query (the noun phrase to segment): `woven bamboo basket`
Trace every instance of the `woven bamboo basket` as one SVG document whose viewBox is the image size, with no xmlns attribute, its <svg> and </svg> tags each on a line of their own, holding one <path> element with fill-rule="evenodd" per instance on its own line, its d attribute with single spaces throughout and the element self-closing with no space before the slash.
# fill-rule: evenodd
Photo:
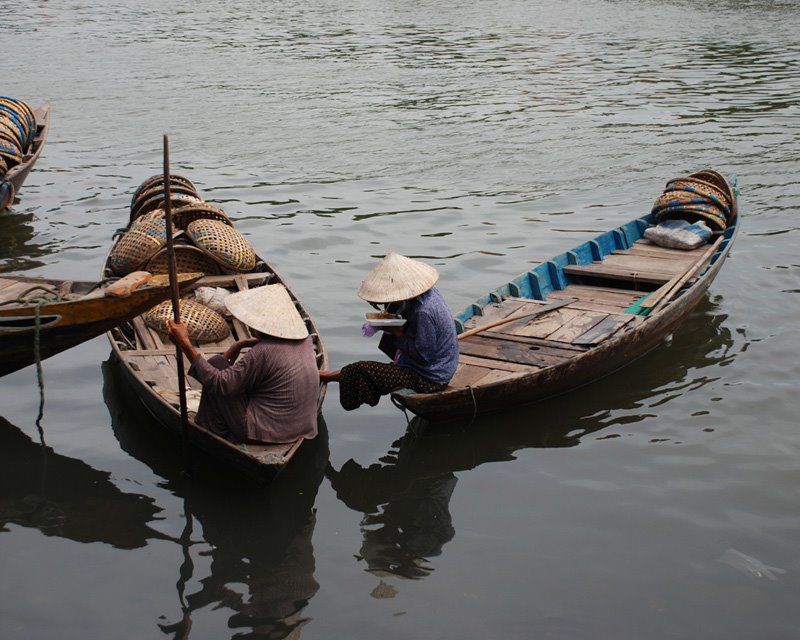
<svg viewBox="0 0 800 640">
<path fill-rule="evenodd" d="M 195 246 L 187 243 L 174 243 L 174 250 L 177 273 L 190 272 L 201 272 L 207 275 L 220 275 L 222 271 L 220 265 L 203 251 Z M 147 263 L 145 269 L 154 274 L 168 274 L 168 258 L 166 246 L 158 251 Z"/>
<path fill-rule="evenodd" d="M 114 246 L 109 256 L 109 265 L 114 273 L 119 276 L 124 276 L 131 272 L 139 269 L 166 244 L 166 228 L 164 219 L 148 218 L 137 222 L 120 238 Z"/>
<path fill-rule="evenodd" d="M 703 220 L 708 223 L 709 227 L 717 231 L 724 231 L 727 227 L 727 218 L 724 212 L 718 207 L 714 205 L 692 204 L 679 205 L 681 206 L 663 208 L 654 215 L 657 223 L 664 220 L 675 219 L 682 219 L 691 223 Z"/>
<path fill-rule="evenodd" d="M 189 224 L 197 220 L 206 219 L 219 221 L 229 226 L 233 226 L 232 222 L 224 211 L 218 207 L 206 202 L 194 202 L 180 207 L 172 211 L 173 224 L 178 228 L 186 230 Z"/>
<path fill-rule="evenodd" d="M 0 114 L 0 136 L 14 141 L 21 149 L 25 147 L 25 142 L 19 129 L 10 122 L 11 121 L 4 120 Z"/>
<path fill-rule="evenodd" d="M 30 114 L 13 99 L 5 98 L 0 98 L 0 114 L 8 123 L 13 123 L 15 127 L 19 129 L 22 135 L 24 146 L 30 143 L 35 133 L 35 118 L 31 111 Z"/>
<path fill-rule="evenodd" d="M 202 304 L 190 299 L 181 299 L 179 303 L 181 323 L 186 325 L 190 338 L 199 343 L 217 342 L 228 336 L 230 332 L 228 325 L 222 315 Z M 146 325 L 164 335 L 168 334 L 170 321 L 174 318 L 172 301 L 165 301 L 146 312 L 143 317 Z"/>
<path fill-rule="evenodd" d="M 730 185 L 724 176 L 715 170 L 707 169 L 692 174 L 688 177 L 701 180 L 714 186 L 729 197 L 731 188 Z"/>
<path fill-rule="evenodd" d="M 165 181 L 163 174 L 156 174 L 145 180 L 138 186 L 133 195 L 131 201 L 131 207 L 140 193 L 155 186 L 163 185 Z M 179 184 L 190 188 L 196 191 L 195 187 L 189 179 L 183 176 L 176 174 L 170 174 L 170 184 L 175 186 Z"/>
<path fill-rule="evenodd" d="M 133 217 L 137 217 L 137 213 L 141 207 L 153 198 L 160 198 L 163 203 L 165 188 L 163 184 L 144 190 L 138 194 L 132 202 L 130 212 Z M 171 196 L 179 195 L 189 195 L 199 199 L 197 192 L 192 188 L 182 184 L 173 184 L 170 190 Z"/>
<path fill-rule="evenodd" d="M 8 166 L 4 158 L 0 157 L 0 177 L 4 177 L 8 170 Z"/>
<path fill-rule="evenodd" d="M 165 202 L 163 194 L 156 195 L 141 203 L 137 206 L 135 211 L 131 215 L 131 221 L 135 220 L 142 215 L 156 209 L 163 209 Z M 202 202 L 198 197 L 189 194 L 171 193 L 170 198 L 170 203 L 173 210 L 190 203 L 195 203 Z"/>
<path fill-rule="evenodd" d="M 3 157 L 9 166 L 15 166 L 22 161 L 23 153 L 15 141 L 12 141 L 4 139 L 0 139 L 0 157 Z"/>
<path fill-rule="evenodd" d="M 663 193 L 656 199 L 652 208 L 652 213 L 658 213 L 660 210 L 671 207 L 676 207 L 689 204 L 706 204 L 715 205 L 716 203 L 711 199 L 697 192 L 676 188 L 668 190 Z"/>
<path fill-rule="evenodd" d="M 730 199 L 726 193 L 714 185 L 703 180 L 692 177 L 678 178 L 669 181 L 665 188 L 665 192 L 676 190 L 681 190 L 693 192 L 704 197 L 723 210 L 727 213 L 730 211 Z"/>
<path fill-rule="evenodd" d="M 222 265 L 225 270 L 242 273 L 252 271 L 256 264 L 256 255 L 251 245 L 234 227 L 217 220 L 200 219 L 189 223 L 186 230 L 187 236 L 201 249 Z"/>
</svg>

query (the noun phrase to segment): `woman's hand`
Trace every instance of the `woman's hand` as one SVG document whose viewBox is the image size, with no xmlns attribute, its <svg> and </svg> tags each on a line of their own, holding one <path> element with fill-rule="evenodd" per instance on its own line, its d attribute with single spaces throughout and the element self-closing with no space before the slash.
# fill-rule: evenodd
<svg viewBox="0 0 800 640">
<path fill-rule="evenodd" d="M 187 326 L 182 323 L 176 323 L 170 319 L 169 324 L 169 336 L 172 341 L 186 356 L 192 363 L 200 354 L 193 346 L 190 339 Z"/>
</svg>

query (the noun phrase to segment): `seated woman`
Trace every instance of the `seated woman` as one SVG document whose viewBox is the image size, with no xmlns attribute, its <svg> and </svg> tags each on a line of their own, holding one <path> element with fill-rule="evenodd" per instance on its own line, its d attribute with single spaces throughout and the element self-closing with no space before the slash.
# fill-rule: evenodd
<svg viewBox="0 0 800 640">
<path fill-rule="evenodd" d="M 234 442 L 287 443 L 301 437 L 309 439 L 316 436 L 320 381 L 313 344 L 306 327 L 285 288 L 278 284 L 232 293 L 224 301 L 231 314 L 249 327 L 257 337 L 239 341 L 230 347 L 224 355 L 215 355 L 206 360 L 191 343 L 184 323 L 170 323 L 170 337 L 192 363 L 188 373 L 202 383 L 202 393 L 196 422 L 213 432 Z M 238 357 L 243 347 L 250 347 L 249 351 Z"/>
<path fill-rule="evenodd" d="M 433 287 L 440 275 L 433 267 L 395 253 L 389 253 L 365 279 L 358 290 L 358 296 L 376 306 L 385 303 L 387 311 L 398 315 L 407 321 L 401 326 L 382 326 L 383 336 L 379 348 L 391 358 L 392 362 L 359 361 L 345 366 L 339 371 L 319 371 L 322 382 L 340 382 L 340 403 L 345 410 L 352 410 L 365 403 L 374 407 L 382 396 L 401 388 L 409 388 L 421 393 L 429 393 L 445 389 L 455 372 L 458 364 L 458 341 L 453 318 L 443 296 Z"/>
</svg>

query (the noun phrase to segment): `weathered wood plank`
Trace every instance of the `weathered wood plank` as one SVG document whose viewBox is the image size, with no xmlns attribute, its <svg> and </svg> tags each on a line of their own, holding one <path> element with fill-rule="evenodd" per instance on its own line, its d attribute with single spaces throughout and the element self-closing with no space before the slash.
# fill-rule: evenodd
<svg viewBox="0 0 800 640">
<path fill-rule="evenodd" d="M 598 277 L 608 279 L 616 279 L 636 283 L 662 284 L 669 280 L 671 276 L 670 273 L 651 271 L 637 271 L 622 267 L 616 267 L 610 264 L 604 262 L 587 265 L 567 265 L 563 270 L 569 275 L 584 277 Z"/>
<path fill-rule="evenodd" d="M 631 289 L 613 289 L 602 287 L 593 287 L 589 285 L 569 284 L 565 290 L 551 292 L 548 298 L 559 299 L 563 299 L 569 297 L 573 297 L 581 301 L 594 302 L 602 304 L 621 305 L 628 306 L 637 300 L 642 296 L 642 292 Z"/>
<path fill-rule="evenodd" d="M 474 385 L 487 376 L 493 369 L 478 366 L 465 364 L 461 363 L 449 384 L 455 387 L 462 387 Z"/>
<path fill-rule="evenodd" d="M 132 321 L 137 340 L 147 349 L 160 349 L 162 346 L 160 339 L 156 342 L 149 327 L 148 328 L 141 316 L 137 316 Z"/>
<path fill-rule="evenodd" d="M 516 342 L 527 345 L 530 348 L 535 348 L 544 353 L 551 353 L 556 356 L 568 358 L 573 357 L 577 354 L 585 352 L 589 347 L 561 342 L 530 336 L 519 335 L 497 331 L 498 332 L 484 332 L 483 337 L 506 341 Z"/>
<path fill-rule="evenodd" d="M 588 312 L 572 318 L 557 330 L 549 335 L 548 339 L 553 341 L 570 343 L 576 338 L 584 334 L 607 318 L 607 314 L 590 313 Z"/>
<path fill-rule="evenodd" d="M 512 372 L 529 373 L 537 371 L 540 367 L 533 365 L 523 364 L 511 362 L 494 360 L 461 353 L 459 356 L 459 362 L 465 364 L 470 364 L 481 367 L 496 370 Z"/>
<path fill-rule="evenodd" d="M 662 273 L 668 273 L 674 275 L 682 270 L 679 261 L 662 257 L 632 255 L 625 252 L 625 254 L 613 254 L 605 257 L 604 263 L 610 266 L 628 269 L 632 271 L 640 271 Z"/>
<path fill-rule="evenodd" d="M 546 339 L 551 334 L 556 331 L 574 317 L 581 315 L 580 312 L 569 309 L 569 307 L 565 307 L 541 317 L 532 319 L 525 326 L 514 330 L 514 335 L 526 336 Z"/>
<path fill-rule="evenodd" d="M 574 338 L 574 342 L 582 344 L 598 344 L 609 338 L 625 325 L 632 321 L 636 316 L 630 315 L 607 316 L 600 322 L 596 324 L 584 333 Z"/>
<path fill-rule="evenodd" d="M 465 329 L 470 329 L 486 323 L 505 318 L 513 314 L 519 309 L 530 301 L 518 299 L 508 299 L 500 303 L 488 305 L 483 308 L 483 314 L 474 316 L 469 319 L 464 323 Z"/>
<path fill-rule="evenodd" d="M 508 362 L 514 362 L 527 365 L 533 365 L 544 368 L 560 363 L 567 359 L 541 353 L 534 347 L 515 342 L 494 340 L 477 335 L 469 338 L 461 343 L 460 347 L 462 353 L 484 358 Z"/>
</svg>

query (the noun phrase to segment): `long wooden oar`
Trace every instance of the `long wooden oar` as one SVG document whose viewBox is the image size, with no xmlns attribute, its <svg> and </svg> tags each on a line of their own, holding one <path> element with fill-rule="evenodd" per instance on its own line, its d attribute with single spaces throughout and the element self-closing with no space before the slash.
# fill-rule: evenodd
<svg viewBox="0 0 800 640">
<path fill-rule="evenodd" d="M 171 193 L 169 159 L 169 143 L 167 134 L 163 135 L 163 151 L 164 205 L 166 228 L 166 245 L 168 269 L 173 311 L 173 319 L 175 323 L 180 323 L 181 319 L 179 301 L 180 301 L 176 262 L 174 249 L 171 204 Z M 176 345 L 177 374 L 178 379 L 181 419 L 181 432 L 184 463 L 184 472 L 190 475 L 191 471 L 188 431 L 188 415 L 183 354 L 180 347 Z"/>
<path fill-rule="evenodd" d="M 712 245 L 695 261 L 683 272 L 679 273 L 651 294 L 647 299 L 640 303 L 640 307 L 647 309 L 654 309 L 658 308 L 668 301 L 690 278 L 694 276 L 697 272 L 715 252 L 725 236 L 721 234 Z"/>
<path fill-rule="evenodd" d="M 477 334 L 491 328 L 517 320 L 535 316 L 542 314 L 567 305 L 577 300 L 573 297 L 569 297 L 543 306 L 535 310 L 536 311 L 511 316 L 487 323 L 464 332 L 458 335 L 458 340 Z"/>
</svg>

